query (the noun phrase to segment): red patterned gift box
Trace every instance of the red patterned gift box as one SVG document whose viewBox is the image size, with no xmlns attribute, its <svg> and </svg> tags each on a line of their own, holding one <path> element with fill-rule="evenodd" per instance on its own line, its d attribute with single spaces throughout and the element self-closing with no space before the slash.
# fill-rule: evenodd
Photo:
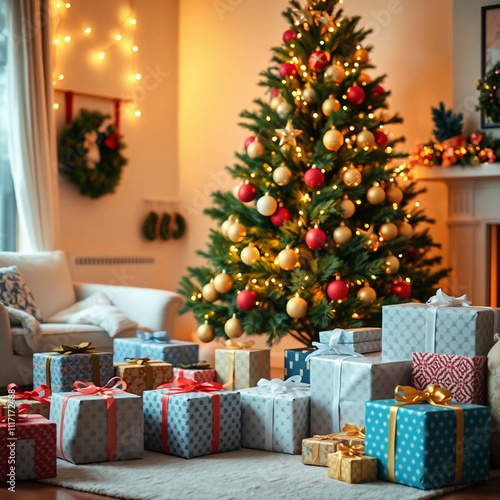
<svg viewBox="0 0 500 500">
<path fill-rule="evenodd" d="M 412 386 L 421 391 L 431 384 L 437 384 L 450 390 L 455 401 L 463 403 L 486 405 L 486 378 L 487 356 L 462 356 L 456 355 L 414 352 L 412 362 Z"/>
<path fill-rule="evenodd" d="M 208 363 L 202 361 L 191 365 L 181 365 L 177 367 L 174 367 L 174 378 L 182 377 L 196 381 L 197 383 L 214 382 L 216 381 L 216 373 L 215 369 L 210 368 Z"/>
</svg>

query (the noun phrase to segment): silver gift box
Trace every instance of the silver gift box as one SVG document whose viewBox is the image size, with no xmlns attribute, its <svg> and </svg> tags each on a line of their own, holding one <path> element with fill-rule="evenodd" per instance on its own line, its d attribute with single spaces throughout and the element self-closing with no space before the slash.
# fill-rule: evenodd
<svg viewBox="0 0 500 500">
<path fill-rule="evenodd" d="M 373 327 L 365 327 L 361 328 L 347 329 L 342 331 L 339 340 L 339 344 L 347 347 L 351 347 L 354 352 L 363 354 L 382 351 L 382 329 Z M 333 331 L 324 331 L 319 333 L 319 341 L 323 344 L 329 344 L 330 339 Z"/>
</svg>

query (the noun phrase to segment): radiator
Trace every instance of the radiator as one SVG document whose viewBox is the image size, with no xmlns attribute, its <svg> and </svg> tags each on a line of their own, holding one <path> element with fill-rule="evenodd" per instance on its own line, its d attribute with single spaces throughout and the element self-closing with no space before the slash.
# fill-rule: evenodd
<svg viewBox="0 0 500 500">
<path fill-rule="evenodd" d="M 123 286 L 155 287 L 155 277 L 156 261 L 154 257 L 136 256 L 88 256 L 68 255 L 68 261 L 72 278 L 74 282 L 95 283 Z"/>
</svg>

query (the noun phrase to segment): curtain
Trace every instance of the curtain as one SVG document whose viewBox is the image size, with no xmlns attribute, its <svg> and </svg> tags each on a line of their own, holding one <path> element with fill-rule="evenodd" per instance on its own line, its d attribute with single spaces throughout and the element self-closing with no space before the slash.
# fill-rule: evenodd
<svg viewBox="0 0 500 500">
<path fill-rule="evenodd" d="M 17 202 L 21 233 L 22 251 L 44 251 L 56 249 L 58 244 L 58 174 L 56 152 L 56 139 L 52 111 L 52 77 L 50 57 L 51 49 L 50 17 L 49 0 L 8 0 L 8 76 L 9 119 L 12 133 L 9 148 L 12 175 Z"/>
</svg>

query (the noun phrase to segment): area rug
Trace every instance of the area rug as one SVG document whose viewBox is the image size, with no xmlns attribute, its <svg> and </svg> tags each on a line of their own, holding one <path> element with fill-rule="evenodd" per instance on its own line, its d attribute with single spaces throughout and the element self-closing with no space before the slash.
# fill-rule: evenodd
<svg viewBox="0 0 500 500">
<path fill-rule="evenodd" d="M 428 491 L 380 481 L 373 483 L 351 485 L 329 478 L 327 474 L 327 468 L 303 465 L 300 456 L 294 456 L 247 449 L 212 455 L 188 460 L 152 452 L 145 451 L 143 459 L 126 461 L 107 462 L 87 465 L 75 465 L 58 459 L 58 477 L 42 482 L 62 487 L 119 498 L 135 500 L 236 500 L 256 499 L 275 500 L 301 498 L 376 500 L 409 500 L 435 497 L 454 490 L 450 488 Z"/>
</svg>

